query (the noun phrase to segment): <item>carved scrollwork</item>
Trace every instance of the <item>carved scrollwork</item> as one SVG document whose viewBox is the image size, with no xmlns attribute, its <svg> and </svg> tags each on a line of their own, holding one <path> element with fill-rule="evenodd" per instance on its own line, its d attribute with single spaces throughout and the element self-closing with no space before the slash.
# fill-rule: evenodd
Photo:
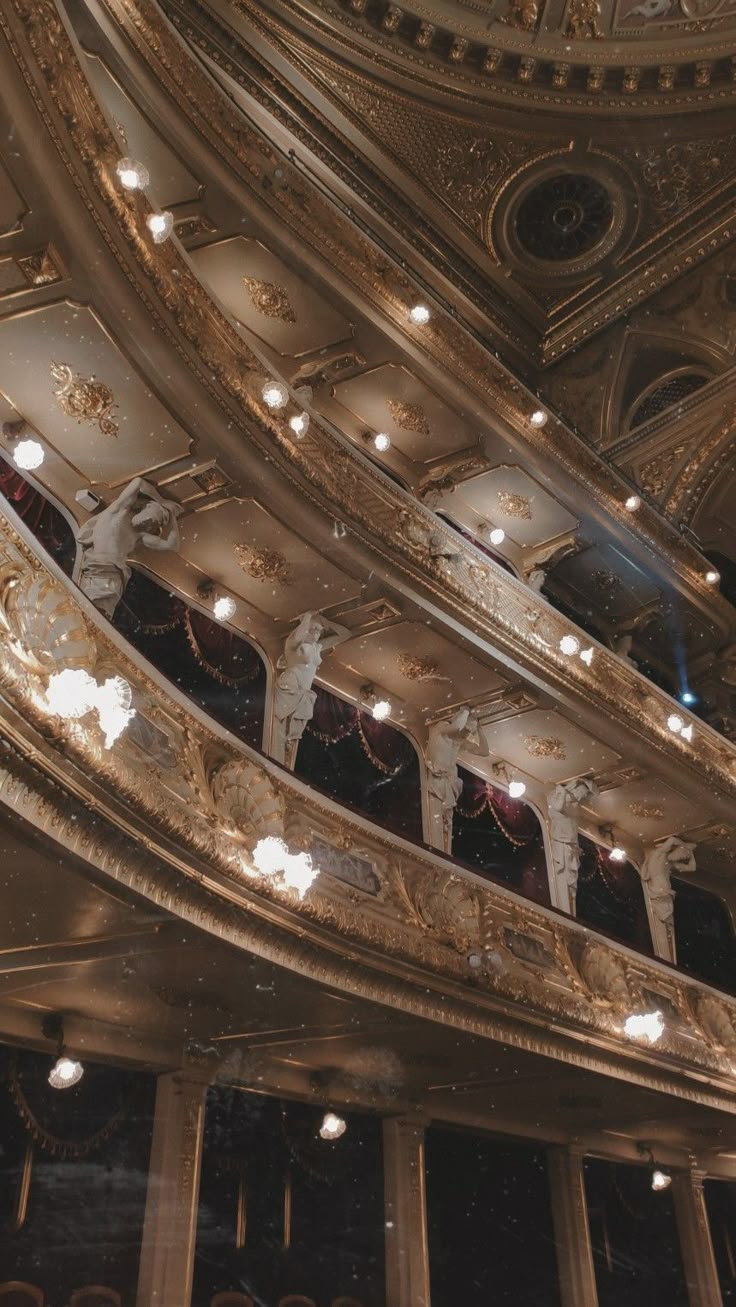
<svg viewBox="0 0 736 1307">
<path fill-rule="evenodd" d="M 585 947 L 579 962 L 579 971 L 590 991 L 594 1002 L 615 1006 L 628 1005 L 632 999 L 623 961 L 603 944 L 592 942 Z"/>
<path fill-rule="evenodd" d="M 449 871 L 437 870 L 429 875 L 411 876 L 405 879 L 405 895 L 413 916 L 423 929 L 435 935 L 461 952 L 466 952 L 478 934 L 478 905 L 476 896 L 471 886 Z"/>
<path fill-rule="evenodd" d="M 700 996 L 695 1005 L 695 1010 L 698 1022 L 709 1037 L 730 1052 L 736 1050 L 736 1028 L 726 1005 L 716 998 L 709 995 Z"/>
<path fill-rule="evenodd" d="M 46 572 L 22 570 L 10 561 L 0 569 L 0 623 L 14 644 L 14 651 L 34 674 L 47 674 L 70 668 L 93 669 L 97 660 L 97 648 L 80 611 L 68 593 Z"/>
<path fill-rule="evenodd" d="M 259 840 L 271 836 L 282 837 L 284 825 L 284 800 L 266 773 L 248 759 L 234 759 L 219 767 L 213 777 L 211 783 L 212 794 L 218 813 L 236 838 L 251 846 Z"/>
</svg>

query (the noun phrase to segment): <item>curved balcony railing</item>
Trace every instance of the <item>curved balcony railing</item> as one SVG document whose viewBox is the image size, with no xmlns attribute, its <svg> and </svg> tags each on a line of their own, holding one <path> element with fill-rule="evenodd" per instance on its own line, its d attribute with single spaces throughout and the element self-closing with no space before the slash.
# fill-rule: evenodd
<svg viewBox="0 0 736 1307">
<path fill-rule="evenodd" d="M 141 573 L 135 572 L 114 617 L 115 628 L 151 663 L 212 718 L 260 754 L 267 714 L 268 677 L 262 654 L 247 641 Z M 354 705 L 318 688 L 314 718 L 308 725 L 296 759 L 295 774 L 310 786 L 393 833 L 423 847 L 422 815 L 424 778 L 415 743 L 389 723 L 378 723 Z M 541 821 L 534 808 L 461 767 L 463 790 L 455 813 L 451 861 L 544 906 L 551 905 L 550 876 Z M 576 916 L 580 921 L 649 955 L 652 943 L 641 879 L 632 863 L 610 863 L 599 846 L 581 836 L 582 854 Z M 728 992 L 736 989 L 736 945 L 728 911 L 714 895 L 688 885 L 677 888 L 684 901 L 676 901 L 675 936 L 678 957 L 686 970 Z M 41 545 L 71 573 L 75 549 L 73 533 L 61 511 L 18 472 L 4 464 L 0 466 L 0 491 L 16 508 Z"/>
<path fill-rule="evenodd" d="M 0 655 L 3 733 L 6 743 L 0 786 L 4 801 L 58 841 L 140 894 L 253 952 L 321 981 L 426 1017 L 590 1067 L 682 1092 L 710 1103 L 733 1102 L 736 1050 L 736 1004 L 708 986 L 485 879 L 434 852 L 393 836 L 322 795 L 206 718 L 204 714 L 140 660 L 37 547 L 29 532 L 10 510 L 0 522 L 0 615 L 5 635 Z M 50 678 L 65 668 L 82 669 L 99 683 L 117 675 L 129 686 L 135 715 L 109 749 L 96 709 L 72 720 L 53 715 L 48 699 Z M 284 840 L 292 856 L 309 852 L 319 873 L 309 889 L 289 888 L 288 878 L 253 863 L 254 846 L 270 835 Z M 664 1013 L 664 1033 L 655 1045 L 625 1036 L 626 1016 L 654 1010 Z"/>
</svg>

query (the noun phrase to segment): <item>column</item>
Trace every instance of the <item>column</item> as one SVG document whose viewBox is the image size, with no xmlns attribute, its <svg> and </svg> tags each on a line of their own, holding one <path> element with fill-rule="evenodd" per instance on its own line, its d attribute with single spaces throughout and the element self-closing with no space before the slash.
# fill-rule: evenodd
<svg viewBox="0 0 736 1307">
<path fill-rule="evenodd" d="M 161 1075 L 158 1079 L 136 1307 L 190 1307 L 205 1106 L 208 1078 L 201 1072 L 189 1069 Z"/>
<path fill-rule="evenodd" d="M 598 1299 L 590 1239 L 583 1171 L 583 1155 L 574 1149 L 563 1147 L 553 1147 L 547 1150 L 548 1170 L 551 1190 L 552 1208 L 562 1307 L 597 1307 Z"/>
<path fill-rule="evenodd" d="M 705 1176 L 703 1172 L 692 1170 L 673 1174 L 672 1187 L 679 1239 L 691 1307 L 721 1307 L 722 1299 L 708 1221 L 703 1184 Z"/>
<path fill-rule="evenodd" d="M 389 1118 L 384 1121 L 383 1134 L 384 1187 L 385 1201 L 386 1307 L 430 1307 L 430 1296 L 426 1207 L 424 1140 L 424 1126 L 407 1118 Z"/>
</svg>

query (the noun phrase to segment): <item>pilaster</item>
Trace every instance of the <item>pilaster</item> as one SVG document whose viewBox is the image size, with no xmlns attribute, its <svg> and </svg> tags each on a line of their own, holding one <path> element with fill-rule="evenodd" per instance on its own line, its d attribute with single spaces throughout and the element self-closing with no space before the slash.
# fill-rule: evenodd
<svg viewBox="0 0 736 1307">
<path fill-rule="evenodd" d="M 424 1141 L 424 1126 L 406 1118 L 389 1118 L 384 1121 L 383 1138 L 385 1211 L 386 1307 L 430 1307 L 430 1292 L 426 1204 Z"/>
<path fill-rule="evenodd" d="M 568 1147 L 551 1147 L 547 1153 L 553 1217 L 562 1307 L 597 1307 L 598 1300 L 590 1237 L 584 1181 L 582 1153 Z"/>
<path fill-rule="evenodd" d="M 721 1307 L 722 1299 L 710 1232 L 704 1193 L 704 1173 L 696 1169 L 673 1174 L 672 1188 L 679 1238 L 689 1296 L 690 1307 Z"/>
<path fill-rule="evenodd" d="M 158 1079 L 136 1307 L 190 1307 L 205 1108 L 208 1078 L 200 1072 L 184 1070 L 161 1075 Z"/>
</svg>

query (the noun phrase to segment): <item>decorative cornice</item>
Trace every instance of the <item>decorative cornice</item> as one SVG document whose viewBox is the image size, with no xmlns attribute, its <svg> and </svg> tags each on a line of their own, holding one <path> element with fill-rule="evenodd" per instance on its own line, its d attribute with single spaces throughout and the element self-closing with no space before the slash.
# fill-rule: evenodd
<svg viewBox="0 0 736 1307">
<path fill-rule="evenodd" d="M 474 23 L 465 15 L 452 27 L 445 23 L 429 23 L 417 3 L 398 6 L 387 0 L 368 5 L 365 0 L 316 0 L 323 30 L 341 41 L 349 59 L 380 61 L 386 68 L 435 84 L 438 74 L 463 94 L 509 103 L 527 104 L 570 113 L 645 115 L 698 110 L 733 101 L 733 42 L 714 24 L 712 38 L 688 44 L 633 42 L 611 35 L 607 41 L 587 39 L 593 31 L 572 31 L 568 26 L 540 31 L 537 20 L 527 25 L 513 20 L 515 6 L 511 5 L 504 21 Z M 277 7 L 303 23 L 314 16 L 302 4 L 281 4 Z M 709 24 L 689 24 L 702 33 Z"/>
</svg>

